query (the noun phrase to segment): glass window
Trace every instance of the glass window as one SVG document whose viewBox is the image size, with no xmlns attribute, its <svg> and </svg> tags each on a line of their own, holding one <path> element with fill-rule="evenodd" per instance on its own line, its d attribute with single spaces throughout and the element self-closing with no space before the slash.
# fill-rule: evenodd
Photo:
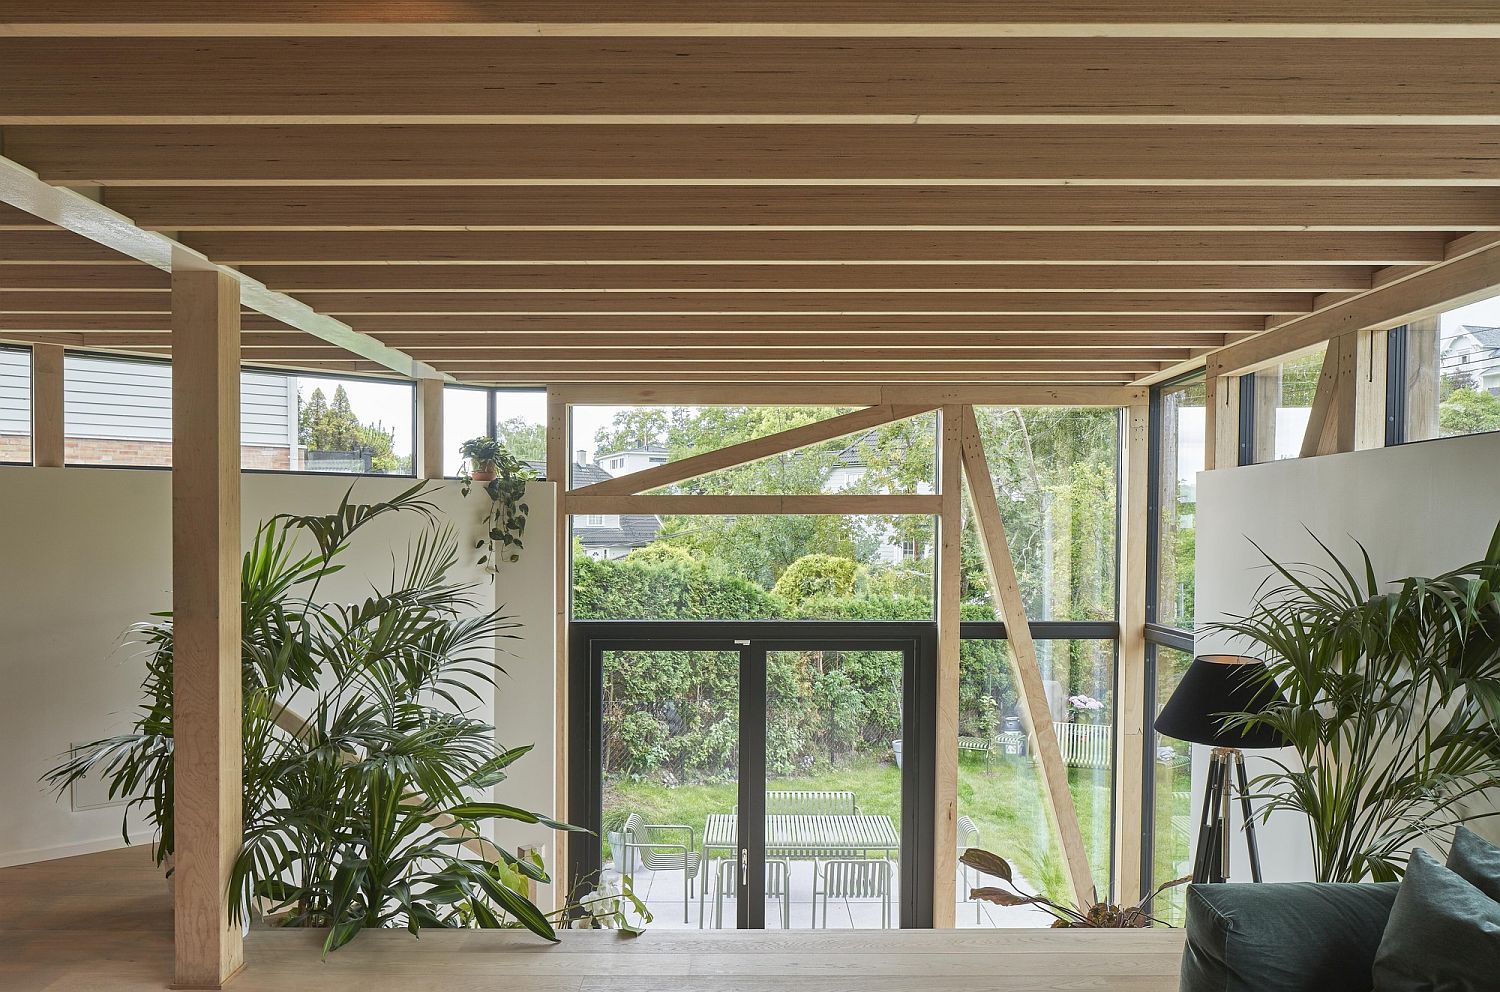
<svg viewBox="0 0 1500 992">
<path fill-rule="evenodd" d="M 605 477 L 620 477 L 691 456 L 821 421 L 850 412 L 850 408 L 777 406 L 703 407 L 628 407 L 578 406 L 572 409 L 573 486 L 581 486 Z M 662 491 L 709 494 L 782 494 L 805 493 L 912 494 L 935 492 L 936 414 L 930 413 L 799 448 L 666 487 Z"/>
<path fill-rule="evenodd" d="M 1117 408 L 975 407 L 975 412 L 1027 611 L 1030 620 L 1114 620 L 1116 613 L 1116 566 L 1118 474 L 1120 414 Z M 965 576 L 965 601 L 991 601 L 982 567 Z M 977 563 L 981 545 L 971 518 L 965 521 L 964 543 Z"/>
<path fill-rule="evenodd" d="M 501 388 L 493 390 L 495 408 L 495 425 L 494 436 L 503 443 L 514 456 L 529 463 L 539 478 L 545 476 L 547 453 L 546 441 L 548 417 L 546 390 Z"/>
<path fill-rule="evenodd" d="M 1300 457 L 1327 346 L 1320 346 L 1317 350 L 1287 361 L 1277 366 L 1254 373 L 1252 450 L 1254 464 Z"/>
<path fill-rule="evenodd" d="M 640 514 L 575 516 L 573 538 L 573 618 L 609 620 L 930 620 L 933 616 L 933 518 L 929 516 L 659 516 Z M 915 559 L 902 550 L 903 540 L 929 550 Z"/>
<path fill-rule="evenodd" d="M 1191 654 L 1161 645 L 1150 645 L 1153 690 L 1155 706 L 1146 729 L 1149 745 L 1147 754 L 1152 776 L 1151 842 L 1152 887 L 1190 873 L 1193 854 L 1190 841 L 1193 829 L 1191 798 L 1191 748 L 1188 743 L 1156 734 L 1151 724 L 1176 689 L 1192 660 Z M 1184 917 L 1186 888 L 1179 886 L 1163 894 L 1153 906 L 1153 914 L 1170 924 L 1181 925 Z"/>
<path fill-rule="evenodd" d="M 0 463 L 30 464 L 32 458 L 31 447 L 31 354 L 29 349 L 0 347 Z"/>
<path fill-rule="evenodd" d="M 486 428 L 490 391 L 482 388 L 445 386 L 443 392 L 443 475 L 457 478 L 463 466 L 463 459 L 459 452 L 460 446 L 466 441 L 489 434 Z"/>
<path fill-rule="evenodd" d="M 64 357 L 64 412 L 65 462 L 70 465 L 112 465 L 142 467 L 170 467 L 171 461 L 172 420 L 171 365 L 164 361 L 150 361 L 67 353 Z"/>
<path fill-rule="evenodd" d="M 1205 383 L 1202 374 L 1190 380 L 1164 387 L 1159 392 L 1156 428 L 1158 432 L 1156 512 L 1156 607 L 1154 622 L 1191 631 L 1194 621 L 1194 581 L 1196 480 L 1205 463 Z"/>
<path fill-rule="evenodd" d="M 1407 375 L 1405 405 L 1406 414 L 1405 439 L 1409 441 L 1500 431 L 1500 296 L 1445 312 L 1437 318 L 1410 323 L 1404 333 Z"/>
<path fill-rule="evenodd" d="M 313 376 L 296 376 L 298 434 L 301 450 L 298 468 L 303 471 L 385 475 L 412 475 L 415 416 L 415 387 L 411 382 L 356 378 Z"/>
<path fill-rule="evenodd" d="M 1066 868 L 1051 820 L 1024 708 L 1020 704 L 1008 641 L 965 639 L 961 645 L 958 809 L 961 845 L 987 848 L 1012 862 L 1020 888 L 1073 904 Z M 1038 640 L 1036 646 L 1053 725 L 1058 738 L 1094 879 L 1100 892 L 1108 892 L 1112 873 L 1112 785 L 1115 643 L 1102 640 Z M 969 887 L 992 884 L 961 868 L 957 922 L 961 926 L 1034 927 L 1050 925 L 1052 917 L 1032 907 L 1007 908 L 967 900 Z"/>
</svg>

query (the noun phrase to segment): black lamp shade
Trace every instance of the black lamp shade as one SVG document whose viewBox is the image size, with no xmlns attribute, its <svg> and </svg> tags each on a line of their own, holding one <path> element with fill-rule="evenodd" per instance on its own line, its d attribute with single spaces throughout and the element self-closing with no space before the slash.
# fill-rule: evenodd
<svg viewBox="0 0 1500 992">
<path fill-rule="evenodd" d="M 1230 655 L 1205 655 L 1195 659 L 1155 721 L 1156 732 L 1177 739 L 1216 747 L 1239 748 L 1279 748 L 1288 744 L 1279 731 L 1263 725 L 1224 727 L 1224 714 L 1245 712 L 1258 713 L 1269 705 L 1282 699 L 1280 691 L 1261 662 L 1252 658 Z"/>
</svg>

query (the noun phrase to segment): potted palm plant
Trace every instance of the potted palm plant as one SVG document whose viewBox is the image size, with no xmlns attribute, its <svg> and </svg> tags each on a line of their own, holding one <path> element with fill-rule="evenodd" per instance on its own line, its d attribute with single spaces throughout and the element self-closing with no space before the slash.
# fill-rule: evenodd
<svg viewBox="0 0 1500 992">
<path fill-rule="evenodd" d="M 1268 726 L 1288 742 L 1297 760 L 1266 759 L 1272 769 L 1251 781 L 1264 818 L 1279 810 L 1299 814 L 1306 820 L 1318 882 L 1392 881 L 1403 875 L 1411 847 L 1421 840 L 1443 842 L 1460 823 L 1492 814 L 1493 800 L 1500 795 L 1500 532 L 1498 528 L 1482 559 L 1434 577 L 1410 577 L 1383 584 L 1362 544 L 1358 562 L 1346 563 L 1319 540 L 1327 564 L 1281 564 L 1265 555 L 1272 576 L 1248 614 L 1204 628 L 1265 661 L 1263 676 L 1279 686 L 1279 698 L 1257 713 L 1226 714 L 1225 726 Z"/>
<path fill-rule="evenodd" d="M 259 526 L 242 566 L 243 844 L 235 863 L 228 900 L 235 918 L 326 929 L 325 954 L 370 928 L 523 927 L 552 940 L 557 926 L 635 926 L 626 913 L 650 920 L 628 889 L 577 900 L 565 912 L 544 913 L 529 899 L 530 884 L 549 880 L 545 867 L 535 854 L 512 853 L 482 839 L 482 826 L 503 820 L 573 829 L 546 816 L 491 799 L 489 794 L 531 747 L 500 748 L 493 725 L 476 715 L 480 686 L 495 683 L 499 642 L 518 637 L 519 623 L 500 609 L 482 609 L 475 584 L 454 578 L 459 546 L 452 527 L 441 527 L 420 483 L 386 503 L 352 504 L 348 493 L 332 515 L 277 517 Z M 127 798 L 127 810 L 143 806 L 154 833 L 153 853 L 159 865 L 169 864 L 175 847 L 173 791 L 173 625 L 166 612 L 134 628 L 148 658 L 142 714 L 130 733 L 89 743 L 45 776 L 61 792 L 88 772 L 102 773 L 112 798 Z M 370 521 L 391 514 L 417 515 L 427 521 L 384 587 L 353 603 L 322 603 L 318 594 L 322 580 L 342 568 L 343 552 Z"/>
</svg>

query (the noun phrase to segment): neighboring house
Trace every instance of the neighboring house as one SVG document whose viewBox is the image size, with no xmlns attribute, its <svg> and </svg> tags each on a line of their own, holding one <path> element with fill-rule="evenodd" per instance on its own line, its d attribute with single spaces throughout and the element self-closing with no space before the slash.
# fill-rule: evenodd
<svg viewBox="0 0 1500 992">
<path fill-rule="evenodd" d="M 653 443 L 644 447 L 621 450 L 600 454 L 596 460 L 598 467 L 612 477 L 629 474 L 659 465 L 665 464 L 668 460 L 668 450 L 663 444 Z M 577 454 L 577 463 L 587 464 L 586 453 L 580 450 Z"/>
<path fill-rule="evenodd" d="M 1444 340 L 1441 358 L 1442 374 L 1465 374 L 1474 381 L 1479 388 L 1493 395 L 1500 396 L 1500 327 L 1462 325 L 1454 334 Z"/>
<path fill-rule="evenodd" d="M 171 368 L 164 363 L 132 362 L 69 355 L 66 361 L 64 389 L 65 459 L 72 464 L 168 466 L 171 458 Z M 242 466 L 249 469 L 295 470 L 302 467 L 303 454 L 297 442 L 297 378 L 270 373 L 242 372 L 241 379 Z M 26 352 L 0 350 L 0 461 L 30 460 L 30 358 Z"/>
<path fill-rule="evenodd" d="M 655 541 L 661 530 L 661 519 L 655 515 L 637 514 L 610 514 L 590 515 L 582 514 L 574 517 L 574 532 L 587 555 L 597 559 L 613 560 L 624 557 L 632 550 L 649 545 Z M 586 462 L 581 451 L 572 469 L 572 486 L 579 487 L 607 480 L 614 477 L 597 463 Z M 624 452 L 604 457 L 603 461 L 622 455 L 638 455 L 643 458 L 656 456 L 647 449 L 636 452 Z M 666 449 L 654 445 L 659 451 L 661 462 L 637 463 L 643 468 L 666 461 Z"/>
<path fill-rule="evenodd" d="M 877 432 L 872 430 L 858 437 L 838 453 L 835 466 L 826 484 L 827 490 L 833 492 L 846 491 L 857 491 L 858 484 L 868 472 L 867 453 L 878 445 Z M 886 564 L 895 564 L 927 557 L 931 554 L 931 545 L 921 549 L 913 542 L 907 541 L 883 540 L 875 552 L 875 559 Z M 929 494 L 933 493 L 933 485 L 923 483 L 918 486 L 918 494 Z"/>
</svg>

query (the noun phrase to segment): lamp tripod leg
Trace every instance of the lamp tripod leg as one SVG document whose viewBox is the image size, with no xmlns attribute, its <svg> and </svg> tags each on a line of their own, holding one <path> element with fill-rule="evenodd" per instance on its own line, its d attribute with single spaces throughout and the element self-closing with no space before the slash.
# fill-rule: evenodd
<svg viewBox="0 0 1500 992">
<path fill-rule="evenodd" d="M 1236 750 L 1234 754 L 1241 807 L 1247 843 L 1252 880 L 1256 882 L 1262 882 L 1262 874 L 1254 816 L 1249 794 L 1248 780 L 1243 753 Z"/>
<path fill-rule="evenodd" d="M 1198 844 L 1194 863 L 1193 882 L 1198 883 L 1223 881 L 1216 863 L 1220 856 L 1223 800 L 1227 769 L 1221 755 L 1216 750 L 1211 756 L 1199 827 Z"/>
</svg>

